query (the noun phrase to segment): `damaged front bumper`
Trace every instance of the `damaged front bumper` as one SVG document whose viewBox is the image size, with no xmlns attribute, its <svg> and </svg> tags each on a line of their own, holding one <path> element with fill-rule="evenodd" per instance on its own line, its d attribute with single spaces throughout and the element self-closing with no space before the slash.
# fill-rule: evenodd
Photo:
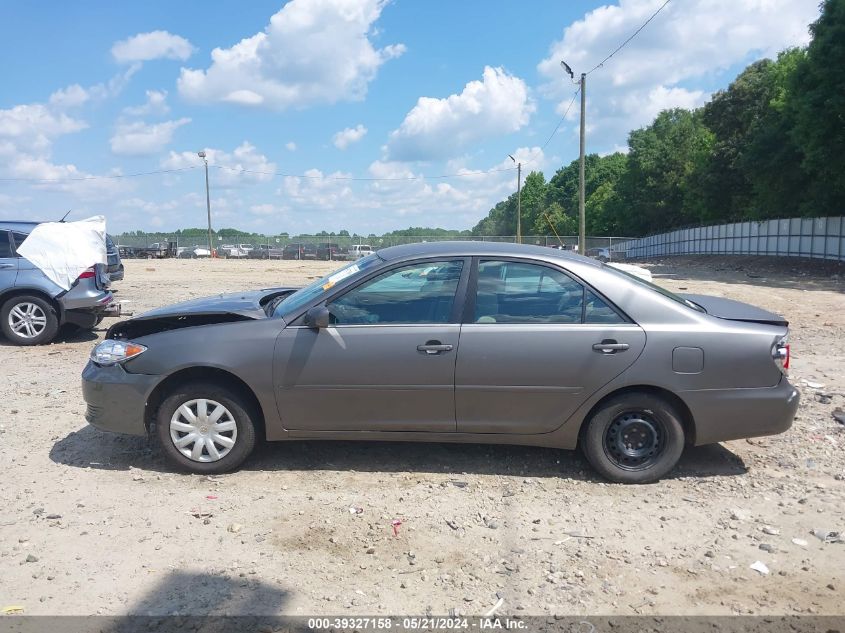
<svg viewBox="0 0 845 633">
<path fill-rule="evenodd" d="M 82 391 L 86 406 L 85 418 L 88 423 L 100 430 L 133 435 L 146 435 L 145 413 L 147 398 L 159 380 L 158 376 L 128 373 L 121 364 L 105 367 L 89 361 L 82 373 Z"/>
</svg>

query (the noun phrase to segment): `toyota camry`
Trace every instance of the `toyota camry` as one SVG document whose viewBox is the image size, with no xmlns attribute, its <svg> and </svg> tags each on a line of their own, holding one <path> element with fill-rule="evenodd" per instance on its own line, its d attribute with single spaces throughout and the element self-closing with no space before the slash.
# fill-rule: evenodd
<svg viewBox="0 0 845 633">
<path fill-rule="evenodd" d="M 88 423 L 103 430 L 138 435 L 153 434 L 174 467 L 196 473 L 218 473 L 235 469 L 248 458 L 257 440 L 380 440 L 520 444 L 581 450 L 600 476 L 616 482 L 641 483 L 660 479 L 676 465 L 684 447 L 783 432 L 791 426 L 800 398 L 786 377 L 789 362 L 788 323 L 778 314 L 725 298 L 676 294 L 606 264 L 559 250 L 530 246 L 476 242 L 440 242 L 392 247 L 370 254 L 301 289 L 278 288 L 212 297 L 161 308 L 113 325 L 93 351 L 81 378 Z"/>
</svg>

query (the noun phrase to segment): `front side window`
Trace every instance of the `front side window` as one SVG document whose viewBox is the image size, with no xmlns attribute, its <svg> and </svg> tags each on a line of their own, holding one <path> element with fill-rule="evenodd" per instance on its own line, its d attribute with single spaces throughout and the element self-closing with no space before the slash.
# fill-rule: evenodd
<svg viewBox="0 0 845 633">
<path fill-rule="evenodd" d="M 479 263 L 474 323 L 561 323 L 565 324 L 596 323 L 620 323 L 624 322 L 615 311 L 600 298 L 571 277 L 555 269 L 542 265 L 518 262 L 486 260 Z"/>
<path fill-rule="evenodd" d="M 450 323 L 455 297 L 463 266 L 463 260 L 454 260 L 414 264 L 391 270 L 370 280 L 351 290 L 328 305 L 331 321 L 333 325 Z"/>
</svg>

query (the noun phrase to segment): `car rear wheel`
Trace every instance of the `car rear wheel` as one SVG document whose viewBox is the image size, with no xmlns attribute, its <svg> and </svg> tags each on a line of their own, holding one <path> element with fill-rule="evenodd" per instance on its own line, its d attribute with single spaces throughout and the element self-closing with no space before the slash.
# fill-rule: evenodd
<svg viewBox="0 0 845 633">
<path fill-rule="evenodd" d="M 235 469 L 249 456 L 255 445 L 255 432 L 254 415 L 243 399 L 221 386 L 205 383 L 192 383 L 178 387 L 164 400 L 159 409 L 156 421 L 156 431 L 159 442 L 168 460 L 179 469 L 199 474 L 211 474 L 227 472 Z"/>
<path fill-rule="evenodd" d="M 58 318 L 52 305 L 42 297 L 22 295 L 8 299 L 0 310 L 0 325 L 7 339 L 14 344 L 25 346 L 37 345 L 51 342 L 55 337 L 58 331 Z"/>
<path fill-rule="evenodd" d="M 582 439 L 582 449 L 587 459 L 596 471 L 608 480 L 620 483 L 647 483 L 655 481 L 667 474 L 677 464 L 684 447 L 684 434 L 680 416 L 673 406 L 663 399 L 646 393 L 625 393 L 610 399 L 597 410 L 589 421 Z"/>
</svg>

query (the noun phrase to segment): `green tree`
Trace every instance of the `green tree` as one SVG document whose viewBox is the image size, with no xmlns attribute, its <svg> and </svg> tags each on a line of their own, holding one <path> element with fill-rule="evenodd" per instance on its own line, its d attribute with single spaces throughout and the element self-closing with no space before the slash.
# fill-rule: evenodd
<svg viewBox="0 0 845 633">
<path fill-rule="evenodd" d="M 809 27 L 813 38 L 807 49 L 806 58 L 791 76 L 795 119 L 792 136 L 803 152 L 803 164 L 811 180 L 804 204 L 813 215 L 841 214 L 845 206 L 845 0 L 823 0 L 820 18 Z"/>
<path fill-rule="evenodd" d="M 638 235 L 665 230 L 691 223 L 698 219 L 691 210 L 687 194 L 691 177 L 709 154 L 713 143 L 713 134 L 704 124 L 700 113 L 678 108 L 661 112 L 652 124 L 630 133 L 627 169 L 619 184 L 619 194 L 626 213 L 620 218 L 621 229 L 625 234 Z"/>
</svg>

